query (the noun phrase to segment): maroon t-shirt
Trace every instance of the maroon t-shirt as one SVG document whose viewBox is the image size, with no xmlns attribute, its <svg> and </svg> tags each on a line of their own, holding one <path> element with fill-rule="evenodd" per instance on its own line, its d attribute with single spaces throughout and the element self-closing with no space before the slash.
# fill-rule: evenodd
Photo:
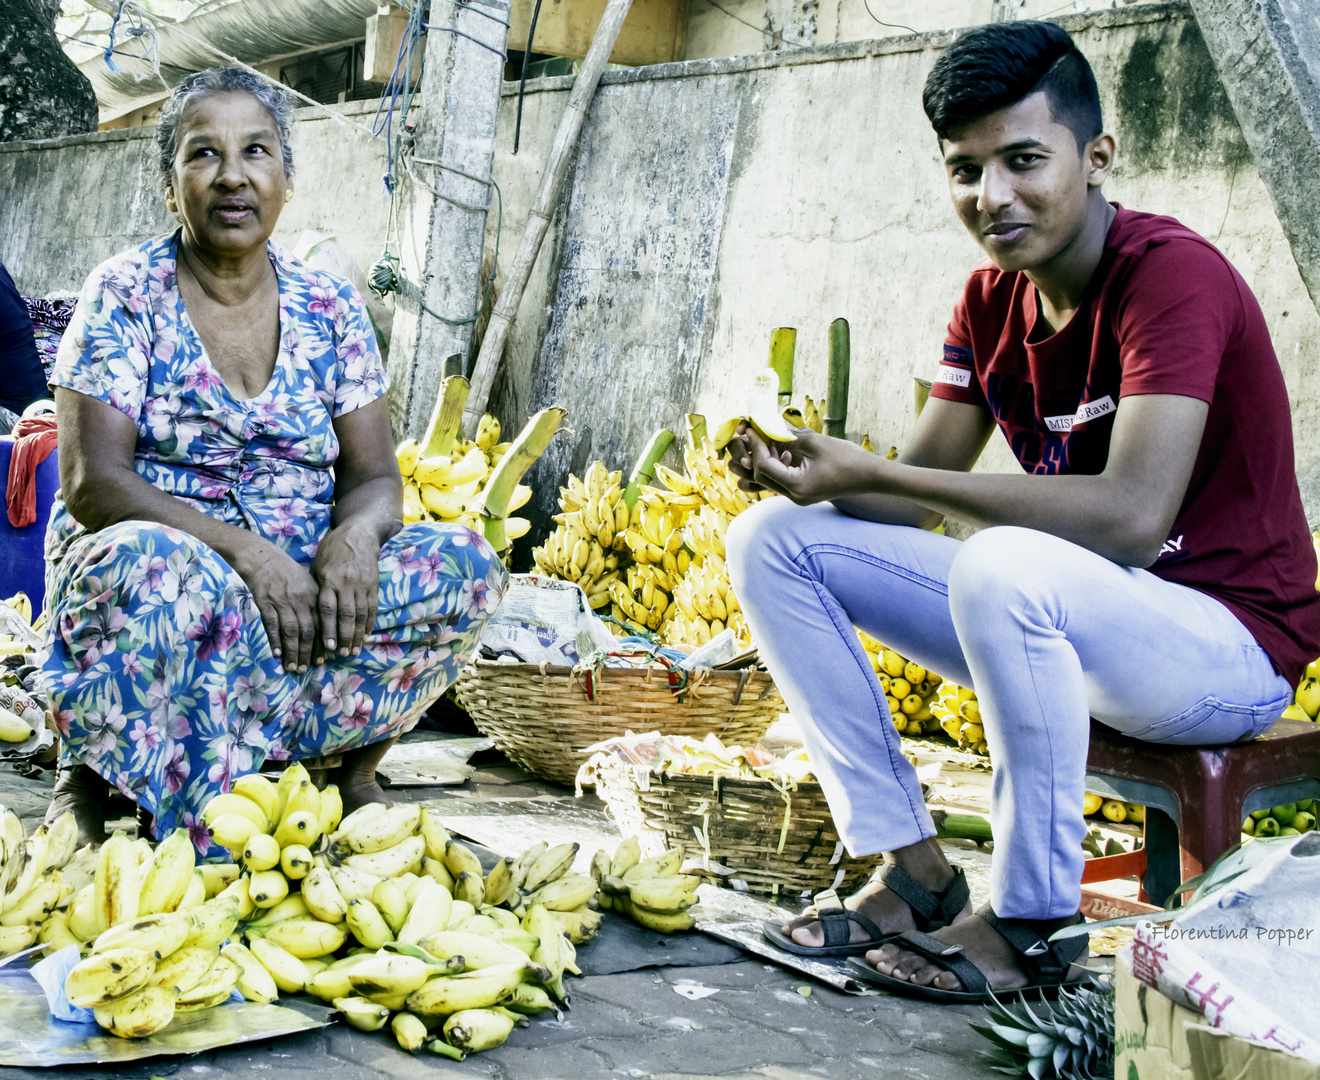
<svg viewBox="0 0 1320 1080">
<path fill-rule="evenodd" d="M 988 407 L 1025 472 L 1040 475 L 1101 473 L 1106 464 L 1115 411 L 1122 396 L 1163 393 L 1197 398 L 1210 404 L 1205 429 L 1184 501 L 1151 573 L 1204 592 L 1224 603 L 1252 633 L 1282 675 L 1296 683 L 1305 665 L 1320 655 L 1320 595 L 1316 589 L 1317 563 L 1296 480 L 1290 409 L 1285 385 L 1260 306 L 1243 279 L 1213 245 L 1172 218 L 1117 209 L 1101 260 L 1071 321 L 1057 334 L 1038 321 L 1037 291 L 1022 273 L 999 271 L 989 260 L 975 266 L 953 314 L 932 396 Z"/>
</svg>

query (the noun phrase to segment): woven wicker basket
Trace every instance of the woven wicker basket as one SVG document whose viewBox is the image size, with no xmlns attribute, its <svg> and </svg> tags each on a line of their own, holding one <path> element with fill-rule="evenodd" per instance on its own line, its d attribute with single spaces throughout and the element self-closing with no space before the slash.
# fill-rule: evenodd
<svg viewBox="0 0 1320 1080">
<path fill-rule="evenodd" d="M 631 730 L 701 738 L 712 732 L 726 744 L 755 743 L 784 709 L 782 699 L 769 674 L 763 671 L 697 671 L 681 692 L 672 691 L 663 670 L 606 668 L 593 677 L 590 671 L 568 667 L 501 663 L 479 660 L 463 669 L 454 686 L 458 700 L 479 728 L 510 759 L 545 780 L 572 785 L 588 746 Z"/>
<path fill-rule="evenodd" d="M 815 892 L 837 885 L 840 890 L 857 888 L 881 864 L 881 854 L 852 859 L 841 844 L 819 783 L 804 782 L 783 791 L 767 780 L 743 780 L 679 774 L 651 775 L 648 790 L 640 790 L 632 766 L 602 754 L 592 758 L 581 774 L 582 783 L 594 782 L 597 793 L 608 805 L 623 835 L 639 835 L 645 855 L 655 855 L 675 843 L 682 843 L 689 854 L 726 868 L 729 874 L 712 869 L 703 873 L 714 883 L 744 882 L 750 892 L 763 894 Z"/>
</svg>

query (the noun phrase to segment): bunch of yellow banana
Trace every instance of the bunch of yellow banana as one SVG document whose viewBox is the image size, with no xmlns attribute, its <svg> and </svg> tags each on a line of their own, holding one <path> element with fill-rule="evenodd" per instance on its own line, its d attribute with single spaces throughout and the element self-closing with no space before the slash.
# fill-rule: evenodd
<svg viewBox="0 0 1320 1080">
<path fill-rule="evenodd" d="M 674 590 L 673 599 L 676 610 L 666 627 L 666 642 L 703 645 L 727 627 L 733 629 L 742 643 L 750 644 L 750 636 L 744 617 L 730 583 L 722 559 L 713 554 L 693 565 Z M 704 514 L 713 508 L 707 507 Z"/>
<path fill-rule="evenodd" d="M 202 816 L 212 840 L 227 849 L 242 864 L 248 897 L 256 908 L 265 910 L 279 904 L 313 868 L 314 852 L 318 850 L 322 837 L 335 831 L 340 823 L 343 802 L 335 785 L 319 791 L 300 762 L 287 767 L 276 784 L 255 773 L 233 780 L 230 792 L 214 797 L 203 810 Z"/>
<path fill-rule="evenodd" d="M 941 678 L 886 647 L 868 634 L 858 630 L 862 646 L 886 696 L 892 719 L 897 730 L 910 737 L 917 737 L 940 727 L 940 715 L 935 712 L 941 683 Z"/>
<path fill-rule="evenodd" d="M 302 913 L 288 900 L 247 929 L 251 951 L 283 989 L 300 989 L 334 1004 L 349 1024 L 369 1032 L 388 1026 L 401 1047 L 411 1052 L 423 1048 L 455 1057 L 500 1045 L 524 1015 L 555 1008 L 550 994 L 564 1000 L 563 973 L 578 974 L 569 934 L 587 941 L 600 916 L 586 907 L 597 888 L 592 878 L 568 873 L 578 845 L 535 846 L 518 859 L 502 859 L 486 874 L 473 850 L 451 838 L 432 810 L 377 806 L 351 814 L 328 844 L 326 867 L 318 867 L 302 882 Z M 331 955 L 346 939 L 338 924 L 363 946 L 340 960 Z M 416 852 L 420 857 L 395 877 L 374 872 L 396 870 Z M 365 860 L 384 855 L 390 865 Z"/>
<path fill-rule="evenodd" d="M 703 438 L 699 444 L 685 447 L 684 460 L 688 483 L 696 488 L 706 503 L 721 510 L 730 518 L 735 517 L 761 498 L 769 497 L 769 493 L 751 494 L 741 491 L 737 486 L 737 479 L 730 471 L 721 453 L 715 449 L 715 443 L 709 438 Z M 668 483 L 669 476 L 675 475 L 666 470 L 666 475 L 661 477 Z"/>
<path fill-rule="evenodd" d="M 1316 721 L 1320 711 L 1320 660 L 1316 660 L 1307 666 L 1295 692 L 1294 701 L 1283 712 L 1282 717 L 1289 718 Z"/>
<path fill-rule="evenodd" d="M 236 888 L 237 866 L 195 866 L 195 850 L 187 829 L 177 829 L 153 850 L 146 840 L 132 840 L 118 831 L 97 850 L 88 847 L 77 853 L 64 868 L 67 909 L 52 911 L 39 931 L 39 940 L 57 949 L 74 944 L 85 958 L 69 972 L 64 990 L 73 1005 L 93 1010 L 97 1024 L 113 1034 L 125 1038 L 149 1036 L 169 1024 L 176 1013 L 208 1009 L 228 1000 L 235 988 L 242 989 L 238 965 L 221 955 L 221 944 L 235 932 L 243 905 Z"/>
<path fill-rule="evenodd" d="M 567 487 L 560 489 L 560 514 L 555 516 L 556 527 L 541 545 L 533 549 L 532 556 L 537 569 L 547 575 L 578 583 L 586 593 L 591 607 L 597 610 L 610 607 L 610 583 L 621 579 L 620 564 L 628 518 L 628 509 L 622 498 L 621 473 L 609 471 L 597 460 L 586 470 L 585 481 L 570 474 Z"/>
<path fill-rule="evenodd" d="M 13 810 L 4 808 L 0 812 L 0 956 L 10 956 L 45 939 L 41 935 L 54 932 L 65 916 L 61 910 L 76 890 L 90 882 L 96 859 L 96 850 L 92 845 L 76 851 L 78 829 L 71 813 L 66 813 L 49 826 L 41 825 L 29 838 L 20 820 Z"/>
<path fill-rule="evenodd" d="M 692 929 L 696 923 L 691 911 L 699 902 L 695 895 L 701 880 L 699 876 L 680 873 L 685 851 L 680 844 L 659 856 L 642 860 L 639 838 L 632 836 L 621 843 L 612 857 L 600 850 L 592 859 L 591 872 L 601 886 L 598 901 L 601 907 L 623 914 L 647 929 L 666 934 Z"/>
<path fill-rule="evenodd" d="M 500 422 L 487 414 L 482 417 L 475 441 L 456 439 L 449 454 L 421 457 L 422 449 L 416 440 L 407 440 L 396 449 L 396 460 L 405 483 L 404 522 L 427 520 L 470 526 L 477 524 L 481 509 L 481 496 L 489 476 L 511 444 L 499 442 Z M 506 518 L 506 534 L 510 540 L 526 535 L 531 523 L 523 518 Z M 519 484 L 510 502 L 509 511 L 519 509 L 531 499 L 532 488 Z"/>
<path fill-rule="evenodd" d="M 944 733 L 962 748 L 983 756 L 988 754 L 984 728 L 981 719 L 979 703 L 973 690 L 947 681 L 940 684 L 931 711 Z"/>
<path fill-rule="evenodd" d="M 6 631 L 6 618 L 0 618 L 0 657 L 21 654 L 35 650 L 30 640 L 21 640 L 13 635 L 24 628 L 16 625 L 10 629 L 14 632 Z M 33 609 L 30 598 L 21 591 L 0 602 L 14 613 L 13 617 L 22 621 L 23 626 L 33 629 Z M 40 629 L 44 626 L 45 616 L 44 611 L 35 629 Z"/>
</svg>

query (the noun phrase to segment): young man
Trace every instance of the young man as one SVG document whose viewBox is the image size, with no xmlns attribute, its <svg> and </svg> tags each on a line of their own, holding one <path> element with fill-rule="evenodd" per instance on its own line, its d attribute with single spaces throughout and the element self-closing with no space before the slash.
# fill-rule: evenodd
<svg viewBox="0 0 1320 1080">
<path fill-rule="evenodd" d="M 1093 73 L 1067 33 L 1048 22 L 1007 22 L 962 34 L 934 66 L 923 99 L 938 139 L 957 216 L 990 258 L 974 268 L 951 321 L 933 391 L 904 453 L 894 462 L 804 430 L 792 444 L 769 446 L 748 430 L 731 443 L 731 462 L 745 484 L 784 493 L 737 518 L 728 536 L 731 577 L 754 635 L 802 731 L 842 836 L 853 854 L 886 852 L 883 874 L 841 905 L 823 903 L 766 935 L 804 954 L 866 953 L 865 971 L 889 988 L 944 1000 L 974 1000 L 993 990 L 1058 983 L 1085 949 L 1084 935 L 1044 944 L 1054 930 L 1080 920 L 1082 801 L 1090 717 L 1152 744 L 1223 744 L 1260 734 L 1280 715 L 1304 664 L 1320 653 L 1316 563 L 1295 478 L 1288 396 L 1260 308 L 1244 281 L 1213 245 L 1172 219 L 1137 213 L 1107 202 L 1100 190 L 1114 163 L 1115 140 L 1104 132 Z M 977 690 L 994 768 L 991 816 L 996 840 L 990 904 L 972 915 L 965 880 L 946 860 L 853 625 L 932 671 Z M 997 425 L 1009 442 L 1024 474 L 969 474 Z M 927 531 L 947 514 L 984 528 L 964 543 Z"/>
</svg>

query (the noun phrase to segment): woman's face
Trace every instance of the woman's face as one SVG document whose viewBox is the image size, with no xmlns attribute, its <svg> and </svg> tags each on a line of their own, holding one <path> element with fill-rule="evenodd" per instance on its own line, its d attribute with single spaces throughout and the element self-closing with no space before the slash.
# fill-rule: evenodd
<svg viewBox="0 0 1320 1080">
<path fill-rule="evenodd" d="M 282 150 L 275 121 L 265 107 L 249 93 L 239 91 L 205 96 L 189 105 L 181 118 L 172 179 L 166 190 L 167 204 L 180 216 L 188 239 L 200 250 L 219 256 L 237 256 L 264 245 L 273 231 L 291 185 L 283 166 Z"/>
</svg>

